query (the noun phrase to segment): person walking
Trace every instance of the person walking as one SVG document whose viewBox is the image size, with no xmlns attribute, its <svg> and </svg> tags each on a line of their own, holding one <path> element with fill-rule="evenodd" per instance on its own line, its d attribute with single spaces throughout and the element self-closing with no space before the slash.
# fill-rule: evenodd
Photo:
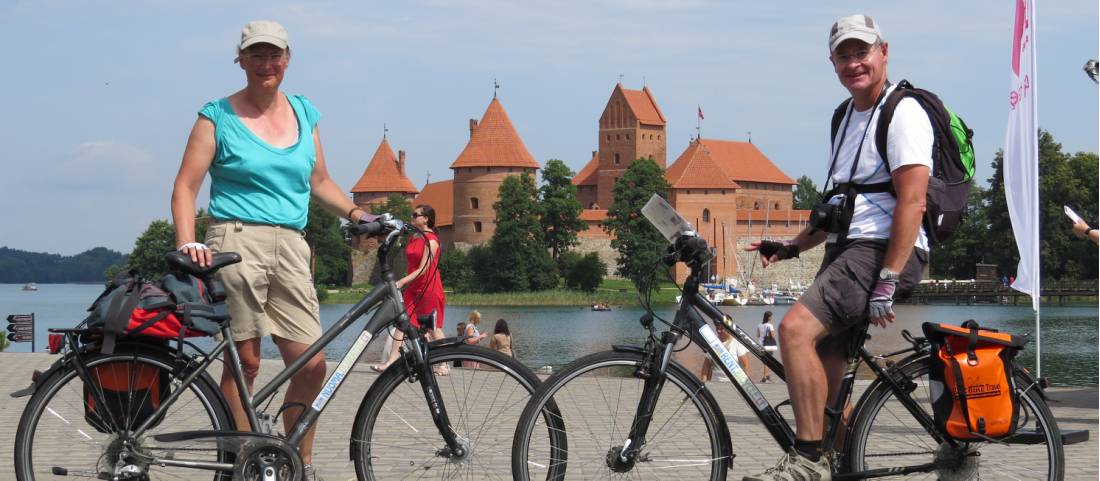
<svg viewBox="0 0 1100 481">
<path fill-rule="evenodd" d="M 409 240 L 405 250 L 407 265 L 407 275 L 396 281 L 397 288 L 402 289 L 403 302 L 412 326 L 417 329 L 422 329 L 421 322 L 432 323 L 422 328 L 429 330 L 427 337 L 431 340 L 443 338 L 442 327 L 444 321 L 445 299 L 438 267 L 440 255 L 440 241 L 434 231 L 435 223 L 435 210 L 429 205 L 422 204 L 415 207 L 410 222 L 420 233 Z M 400 347 L 405 335 L 397 329 L 393 334 L 394 347 L 390 349 L 389 357 L 384 364 L 372 366 L 375 371 L 382 372 L 400 357 Z M 436 366 L 434 369 L 437 375 L 447 375 L 446 366 Z"/>
<path fill-rule="evenodd" d="M 747 481 L 808 479 L 831 481 L 832 466 L 823 452 L 824 407 L 837 396 L 846 363 L 845 347 L 854 335 L 871 324 L 884 328 L 896 318 L 892 306 L 895 297 L 908 294 L 920 281 L 923 268 L 928 262 L 929 243 L 921 225 L 932 164 L 933 131 L 928 115 L 913 98 L 901 99 L 888 126 L 885 152 L 879 152 L 875 140 L 882 100 L 894 90 L 887 76 L 889 47 L 877 22 L 867 15 L 850 15 L 833 22 L 828 38 L 829 58 L 839 82 L 850 95 L 829 154 L 831 182 L 856 186 L 821 202 L 832 204 L 835 222 L 814 222 L 790 241 L 754 241 L 746 250 L 759 252 L 764 266 L 793 257 L 822 243 L 827 243 L 822 265 L 813 283 L 779 323 L 779 340 L 784 344 L 781 354 L 796 425 L 795 444 L 773 469 L 743 479 Z M 873 184 L 889 186 L 881 191 L 854 188 Z"/>
<path fill-rule="evenodd" d="M 296 361 L 321 334 L 319 308 L 310 268 L 310 249 L 303 237 L 311 197 L 324 209 L 356 223 L 366 216 L 328 175 L 318 127 L 320 113 L 305 96 L 285 94 L 280 88 L 292 56 L 287 31 L 277 21 L 257 20 L 243 26 L 234 61 L 246 76 L 243 89 L 203 105 L 191 130 L 172 192 L 171 206 L 177 249 L 202 267 L 210 264 L 212 251 L 240 252 L 243 262 L 220 269 L 219 276 L 226 289 L 233 338 L 240 356 L 247 390 L 251 391 L 260 366 L 260 338 L 271 335 L 286 365 Z M 290 407 L 283 418 L 288 431 L 321 388 L 327 371 L 323 355 L 318 353 L 292 378 L 284 398 Z M 195 238 L 196 195 L 208 173 L 211 179 L 209 213 L 213 220 L 202 243 Z M 224 369 L 220 384 L 239 430 L 247 430 L 249 425 L 230 370 Z M 307 479 L 319 479 L 312 463 L 313 428 L 305 435 L 300 448 Z"/>
<path fill-rule="evenodd" d="M 751 380 L 752 374 L 750 366 L 749 355 L 748 349 L 733 337 L 726 329 L 720 327 L 716 329 L 717 336 L 723 345 L 737 361 L 741 368 Z M 714 365 L 712 361 L 708 355 L 703 371 L 703 375 L 700 379 L 705 383 L 713 379 Z"/>
<path fill-rule="evenodd" d="M 510 357 L 514 357 L 512 345 L 512 338 L 508 324 L 505 319 L 501 318 L 496 321 L 493 334 L 490 339 L 490 348 L 498 351 Z"/>
<path fill-rule="evenodd" d="M 778 350 L 778 344 L 776 336 L 776 329 L 771 323 L 773 316 L 773 312 L 769 310 L 764 313 L 761 323 L 757 327 L 758 343 L 768 352 L 774 352 Z M 766 383 L 770 381 L 770 372 L 766 365 L 764 365 L 762 378 L 760 380 L 761 383 Z"/>
</svg>

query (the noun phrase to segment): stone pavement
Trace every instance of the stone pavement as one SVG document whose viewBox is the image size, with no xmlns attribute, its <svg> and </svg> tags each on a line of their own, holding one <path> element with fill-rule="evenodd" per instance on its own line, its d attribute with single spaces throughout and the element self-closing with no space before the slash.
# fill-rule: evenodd
<svg viewBox="0 0 1100 481">
<path fill-rule="evenodd" d="M 377 375 L 364 364 L 358 364 L 344 385 L 332 400 L 320 420 L 314 450 L 314 462 L 329 481 L 355 478 L 354 467 L 349 458 L 349 442 L 353 420 L 361 400 Z M 1088 429 L 1090 441 L 1066 447 L 1066 480 L 1098 479 L 1098 392 L 1096 387 L 1081 388 L 1055 388 L 1048 391 L 1052 399 L 1049 404 L 1062 429 Z M 770 467 L 781 454 L 749 409 L 728 384 L 713 382 L 710 386 L 720 404 L 729 423 L 736 458 L 729 479 L 737 480 L 741 476 Z M 11 461 L 16 427 L 27 398 L 12 399 L 7 394 L 27 386 L 33 369 L 45 370 L 56 357 L 44 354 L 16 353 L 0 353 L 0 420 L 0 457 Z M 486 465 L 463 467 L 466 472 L 457 475 L 463 479 L 507 479 L 507 448 L 505 439 L 510 439 L 511 433 L 496 433 L 495 450 Z M 421 406 L 416 385 L 404 385 L 402 393 L 408 401 L 408 412 L 395 413 L 392 419 L 413 421 L 409 416 L 414 412 L 427 412 Z M 774 382 L 760 385 L 765 395 L 773 404 L 787 397 L 784 384 Z M 513 406 L 508 412 L 514 412 L 523 407 L 518 397 L 501 402 L 499 389 L 497 394 L 477 401 L 478 406 L 492 403 Z M 264 360 L 259 383 L 271 378 L 281 367 L 281 361 Z M 395 449 L 416 449 L 417 439 L 392 440 Z M 7 469 L 0 468 L 0 480 L 14 479 L 9 464 Z M 450 378 L 462 382 L 465 369 L 454 369 Z M 483 452 L 491 450 L 487 443 L 481 446 Z M 495 385 L 491 379 L 478 385 Z M 513 421 L 500 419 L 501 426 Z M 789 406 L 783 413 L 790 418 Z"/>
</svg>

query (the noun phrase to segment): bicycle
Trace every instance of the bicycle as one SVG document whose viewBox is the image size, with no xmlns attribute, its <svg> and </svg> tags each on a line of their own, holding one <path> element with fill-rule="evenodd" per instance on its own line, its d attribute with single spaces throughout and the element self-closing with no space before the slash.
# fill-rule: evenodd
<svg viewBox="0 0 1100 481">
<path fill-rule="evenodd" d="M 509 449 L 516 417 L 540 381 L 525 365 L 488 348 L 466 345 L 460 337 L 427 342 L 411 325 L 387 257 L 399 237 L 418 231 L 387 215 L 375 222 L 349 227 L 350 234 L 384 236 L 377 253 L 383 279 L 298 358 L 253 395 L 246 390 L 239 358 L 227 322 L 220 327 L 221 338 L 208 353 L 184 339 L 154 343 L 137 338 L 120 340 L 112 354 L 101 354 L 96 332 L 85 329 L 50 329 L 64 337 L 65 354 L 45 372 L 36 375 L 15 439 L 15 474 L 20 481 L 73 477 L 116 480 L 176 479 L 296 480 L 302 477 L 302 463 L 297 447 L 345 380 L 373 337 L 391 325 L 405 334 L 401 358 L 378 376 L 363 398 L 351 427 L 350 454 L 359 480 L 409 476 L 444 479 L 488 476 L 507 477 Z M 285 405 L 272 415 L 267 410 L 277 390 L 312 358 L 359 318 L 373 311 L 367 324 L 328 378 L 311 406 Z M 224 368 L 230 369 L 247 414 L 249 431 L 235 431 L 226 399 L 206 370 L 225 353 Z M 210 266 L 199 267 L 180 253 L 166 255 L 171 267 L 193 274 L 207 284 L 219 268 L 241 261 L 239 254 L 216 253 Z M 305 410 L 285 437 L 274 431 L 279 414 L 294 407 Z M 477 362 L 479 369 L 452 369 L 446 378 L 433 375 L 433 367 L 450 365 L 454 361 Z M 143 380 L 146 372 L 161 373 L 168 381 L 155 385 Z M 122 396 L 110 389 L 106 382 L 124 383 Z M 548 442 L 554 444 L 555 433 L 547 431 Z M 103 407 L 93 412 L 88 405 Z"/>
<path fill-rule="evenodd" d="M 642 289 L 643 305 L 648 311 L 639 321 L 650 334 L 644 346 L 612 346 L 611 350 L 580 358 L 545 380 L 524 410 L 516 430 L 512 456 L 513 479 L 725 479 L 734 462 L 730 428 L 710 389 L 671 358 L 676 342 L 683 337 L 698 345 L 725 374 L 776 443 L 785 453 L 794 445 L 794 431 L 778 409 L 789 400 L 773 406 L 719 340 L 707 318 L 728 331 L 779 378 L 786 380 L 783 366 L 728 317 L 699 294 L 702 268 L 710 256 L 706 242 L 689 230 L 690 225 L 679 218 L 682 228 L 675 234 L 662 230 L 674 242 L 662 257 L 666 268 L 683 261 L 690 268 L 675 317 L 670 323 L 654 315 Z M 868 336 L 866 326 L 848 345 L 848 361 L 838 397 L 827 408 L 822 448 L 834 466 L 833 480 L 920 476 L 936 479 L 1064 479 L 1063 438 L 1046 402 L 1041 383 L 1020 366 L 1014 366 L 1020 401 L 1019 427 L 1014 436 L 994 442 L 981 443 L 954 441 L 935 425 L 928 394 L 929 342 L 903 332 L 911 347 L 883 355 L 872 355 L 863 345 Z M 859 365 L 867 365 L 876 377 L 853 407 L 850 423 L 842 427 L 843 413 L 851 398 Z M 548 420 L 560 416 L 564 439 L 551 446 L 537 435 Z M 655 319 L 669 327 L 657 334 Z"/>
</svg>

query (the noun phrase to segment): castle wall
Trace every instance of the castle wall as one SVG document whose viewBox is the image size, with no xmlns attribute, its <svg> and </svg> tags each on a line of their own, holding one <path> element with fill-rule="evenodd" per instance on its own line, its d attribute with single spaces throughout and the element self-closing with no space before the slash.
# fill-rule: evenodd
<svg viewBox="0 0 1100 481">
<path fill-rule="evenodd" d="M 505 178 L 511 175 L 519 175 L 526 170 L 535 176 L 535 170 L 518 167 L 462 167 L 454 169 L 453 196 L 453 242 L 460 243 L 479 244 L 490 240 L 495 230 L 495 212 L 492 205 L 498 200 L 499 189 Z"/>
</svg>

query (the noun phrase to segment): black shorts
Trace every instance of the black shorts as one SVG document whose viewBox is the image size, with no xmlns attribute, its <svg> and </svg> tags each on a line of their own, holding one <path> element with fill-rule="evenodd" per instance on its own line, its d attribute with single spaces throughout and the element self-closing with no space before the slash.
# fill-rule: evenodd
<svg viewBox="0 0 1100 481">
<path fill-rule="evenodd" d="M 826 328 L 830 334 L 819 345 L 819 351 L 844 348 L 850 329 L 862 327 L 868 322 L 868 300 L 882 268 L 887 246 L 885 240 L 853 240 L 842 249 L 831 243 L 827 246 L 822 266 L 809 289 L 801 296 L 798 302 L 808 309 Z M 895 299 L 906 298 L 921 280 L 924 268 L 928 262 L 928 252 L 915 247 L 899 277 Z"/>
</svg>

